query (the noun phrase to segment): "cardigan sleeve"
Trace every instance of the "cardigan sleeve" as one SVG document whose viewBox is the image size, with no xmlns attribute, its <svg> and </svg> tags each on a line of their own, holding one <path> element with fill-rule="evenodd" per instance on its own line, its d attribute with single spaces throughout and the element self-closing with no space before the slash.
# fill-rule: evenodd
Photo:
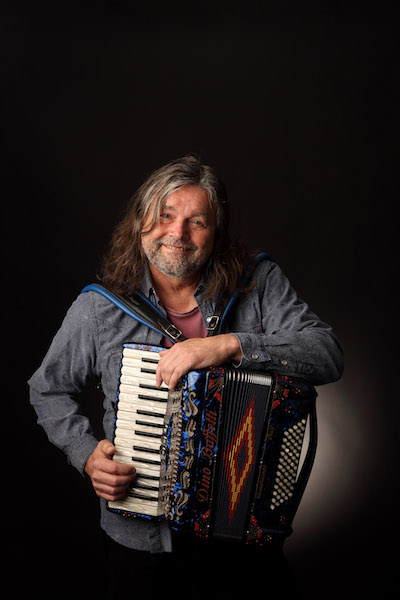
<svg viewBox="0 0 400 600">
<path fill-rule="evenodd" d="M 30 401 L 37 415 L 38 424 L 43 427 L 50 441 L 66 454 L 69 462 L 83 474 L 86 462 L 98 443 L 87 417 L 80 413 L 79 396 L 87 383 L 96 376 L 96 360 L 98 339 L 90 294 L 79 295 L 68 311 L 60 328 L 55 336 L 41 365 L 29 380 L 30 392 Z"/>
<path fill-rule="evenodd" d="M 247 369 L 260 370 L 304 378 L 314 385 L 324 384 L 338 380 L 341 376 L 343 369 L 343 353 L 339 342 L 329 325 L 320 320 L 304 301 L 300 300 L 285 275 L 277 264 L 267 261 L 258 267 L 254 277 L 256 282 L 254 289 L 244 297 L 237 308 L 238 317 L 236 317 L 232 331 L 239 341 L 243 355 L 240 366 Z"/>
</svg>

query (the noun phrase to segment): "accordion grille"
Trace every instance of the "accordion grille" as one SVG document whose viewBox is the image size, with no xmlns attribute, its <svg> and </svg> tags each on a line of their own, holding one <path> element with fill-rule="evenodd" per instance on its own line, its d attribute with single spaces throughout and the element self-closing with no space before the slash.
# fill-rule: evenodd
<svg viewBox="0 0 400 600">
<path fill-rule="evenodd" d="M 267 414 L 269 394 L 271 387 L 271 376 L 234 371 L 225 373 L 224 396 L 224 415 L 221 435 L 219 473 L 217 479 L 218 483 L 215 492 L 215 507 L 213 531 L 215 535 L 242 538 L 247 524 L 248 507 L 254 492 L 255 479 Z"/>
</svg>

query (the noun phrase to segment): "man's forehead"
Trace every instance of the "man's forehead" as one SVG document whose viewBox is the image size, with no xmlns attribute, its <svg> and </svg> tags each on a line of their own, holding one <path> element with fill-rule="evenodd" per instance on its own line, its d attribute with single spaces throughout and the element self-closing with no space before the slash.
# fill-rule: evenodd
<svg viewBox="0 0 400 600">
<path fill-rule="evenodd" d="M 196 206 L 192 207 L 191 214 L 198 215 L 205 215 L 209 213 L 209 209 L 210 209 L 209 205 L 204 205 L 200 206 Z M 170 212 L 176 212 L 180 209 L 179 208 L 170 202 L 169 203 L 167 198 L 166 201 L 162 204 L 161 209 L 163 210 L 167 210 Z"/>
<path fill-rule="evenodd" d="M 163 198 L 155 199 L 151 208 L 163 210 L 167 208 L 172 211 L 176 211 L 183 207 L 197 214 L 207 215 L 205 214 L 215 213 L 210 201 L 208 192 L 202 188 L 195 186 L 184 186 L 171 192 Z"/>
</svg>

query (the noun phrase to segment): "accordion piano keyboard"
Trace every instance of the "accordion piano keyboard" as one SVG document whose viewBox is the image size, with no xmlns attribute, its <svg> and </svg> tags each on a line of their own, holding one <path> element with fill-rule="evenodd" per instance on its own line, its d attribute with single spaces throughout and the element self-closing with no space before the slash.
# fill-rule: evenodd
<svg viewBox="0 0 400 600">
<path fill-rule="evenodd" d="M 160 452 L 168 395 L 168 389 L 164 384 L 159 388 L 155 386 L 155 374 L 159 357 L 158 353 L 133 349 L 125 347 L 123 351 L 117 410 L 114 444 L 116 451 L 113 459 L 121 463 L 133 464 L 136 469 L 137 475 L 126 499 L 108 503 L 110 508 L 123 510 L 150 516 L 159 516 L 164 513 L 159 504 L 160 486 Z"/>
</svg>

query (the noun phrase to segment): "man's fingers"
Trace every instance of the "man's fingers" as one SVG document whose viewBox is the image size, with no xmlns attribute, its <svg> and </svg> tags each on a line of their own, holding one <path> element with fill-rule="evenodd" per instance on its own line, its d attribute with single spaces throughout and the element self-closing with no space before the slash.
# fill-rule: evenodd
<svg viewBox="0 0 400 600">
<path fill-rule="evenodd" d="M 106 483 L 93 480 L 93 487 L 97 495 L 107 500 L 111 500 L 112 501 L 126 497 L 129 487 L 130 483 L 122 486 L 117 486 L 107 485 Z"/>
<path fill-rule="evenodd" d="M 134 480 L 136 473 L 135 468 L 128 465 L 123 465 L 109 460 L 99 459 L 95 462 L 91 477 L 93 486 L 97 495 L 107 500 L 115 500 L 125 497 L 131 484 Z"/>
<path fill-rule="evenodd" d="M 171 365 L 173 366 L 161 365 L 159 364 L 157 368 L 156 375 L 156 384 L 158 387 L 164 382 L 168 387 L 171 390 L 175 389 L 178 381 L 182 375 L 184 375 L 187 371 L 182 369 L 182 365 L 177 366 Z"/>
<path fill-rule="evenodd" d="M 180 366 L 176 366 L 168 376 L 168 381 L 165 382 L 169 389 L 171 390 L 175 390 L 177 386 L 179 380 L 186 372 L 186 370 L 182 370 L 181 364 Z"/>
<path fill-rule="evenodd" d="M 127 489 L 125 488 L 121 490 L 117 490 L 111 487 L 105 486 L 93 486 L 97 496 L 102 498 L 108 501 L 115 501 L 124 499 L 127 495 Z"/>
<path fill-rule="evenodd" d="M 101 440 L 95 450 L 92 456 L 93 464 L 95 468 L 108 473 L 122 475 L 134 475 L 136 472 L 135 468 L 131 465 L 124 464 L 111 460 L 115 452 L 115 447 L 107 440 Z"/>
<path fill-rule="evenodd" d="M 94 463 L 95 467 L 103 472 L 115 475 L 128 476 L 134 475 L 136 473 L 136 469 L 132 466 L 127 464 L 118 463 L 117 461 L 113 461 L 102 458 L 97 458 Z"/>
<path fill-rule="evenodd" d="M 133 466 L 119 463 L 115 461 L 111 460 L 116 448 L 107 440 L 102 440 L 98 445 L 86 463 L 85 470 L 91 478 L 93 487 L 97 495 L 108 500 L 114 500 L 126 496 L 129 487 L 134 479 L 136 474 L 136 470 Z"/>
<path fill-rule="evenodd" d="M 111 486 L 116 487 L 121 487 L 130 483 L 135 475 L 137 470 L 134 469 L 128 473 L 119 473 L 118 470 L 107 471 L 103 468 L 97 468 L 92 477 L 98 482 L 104 483 Z"/>
<path fill-rule="evenodd" d="M 156 384 L 158 387 L 164 382 L 168 387 L 171 390 L 175 389 L 180 378 L 190 370 L 191 366 L 191 361 L 190 354 L 186 352 L 182 352 L 180 348 L 173 347 L 173 348 L 160 352 L 161 358 L 157 365 L 156 376 Z M 171 350 L 175 350 L 172 353 Z"/>
</svg>

